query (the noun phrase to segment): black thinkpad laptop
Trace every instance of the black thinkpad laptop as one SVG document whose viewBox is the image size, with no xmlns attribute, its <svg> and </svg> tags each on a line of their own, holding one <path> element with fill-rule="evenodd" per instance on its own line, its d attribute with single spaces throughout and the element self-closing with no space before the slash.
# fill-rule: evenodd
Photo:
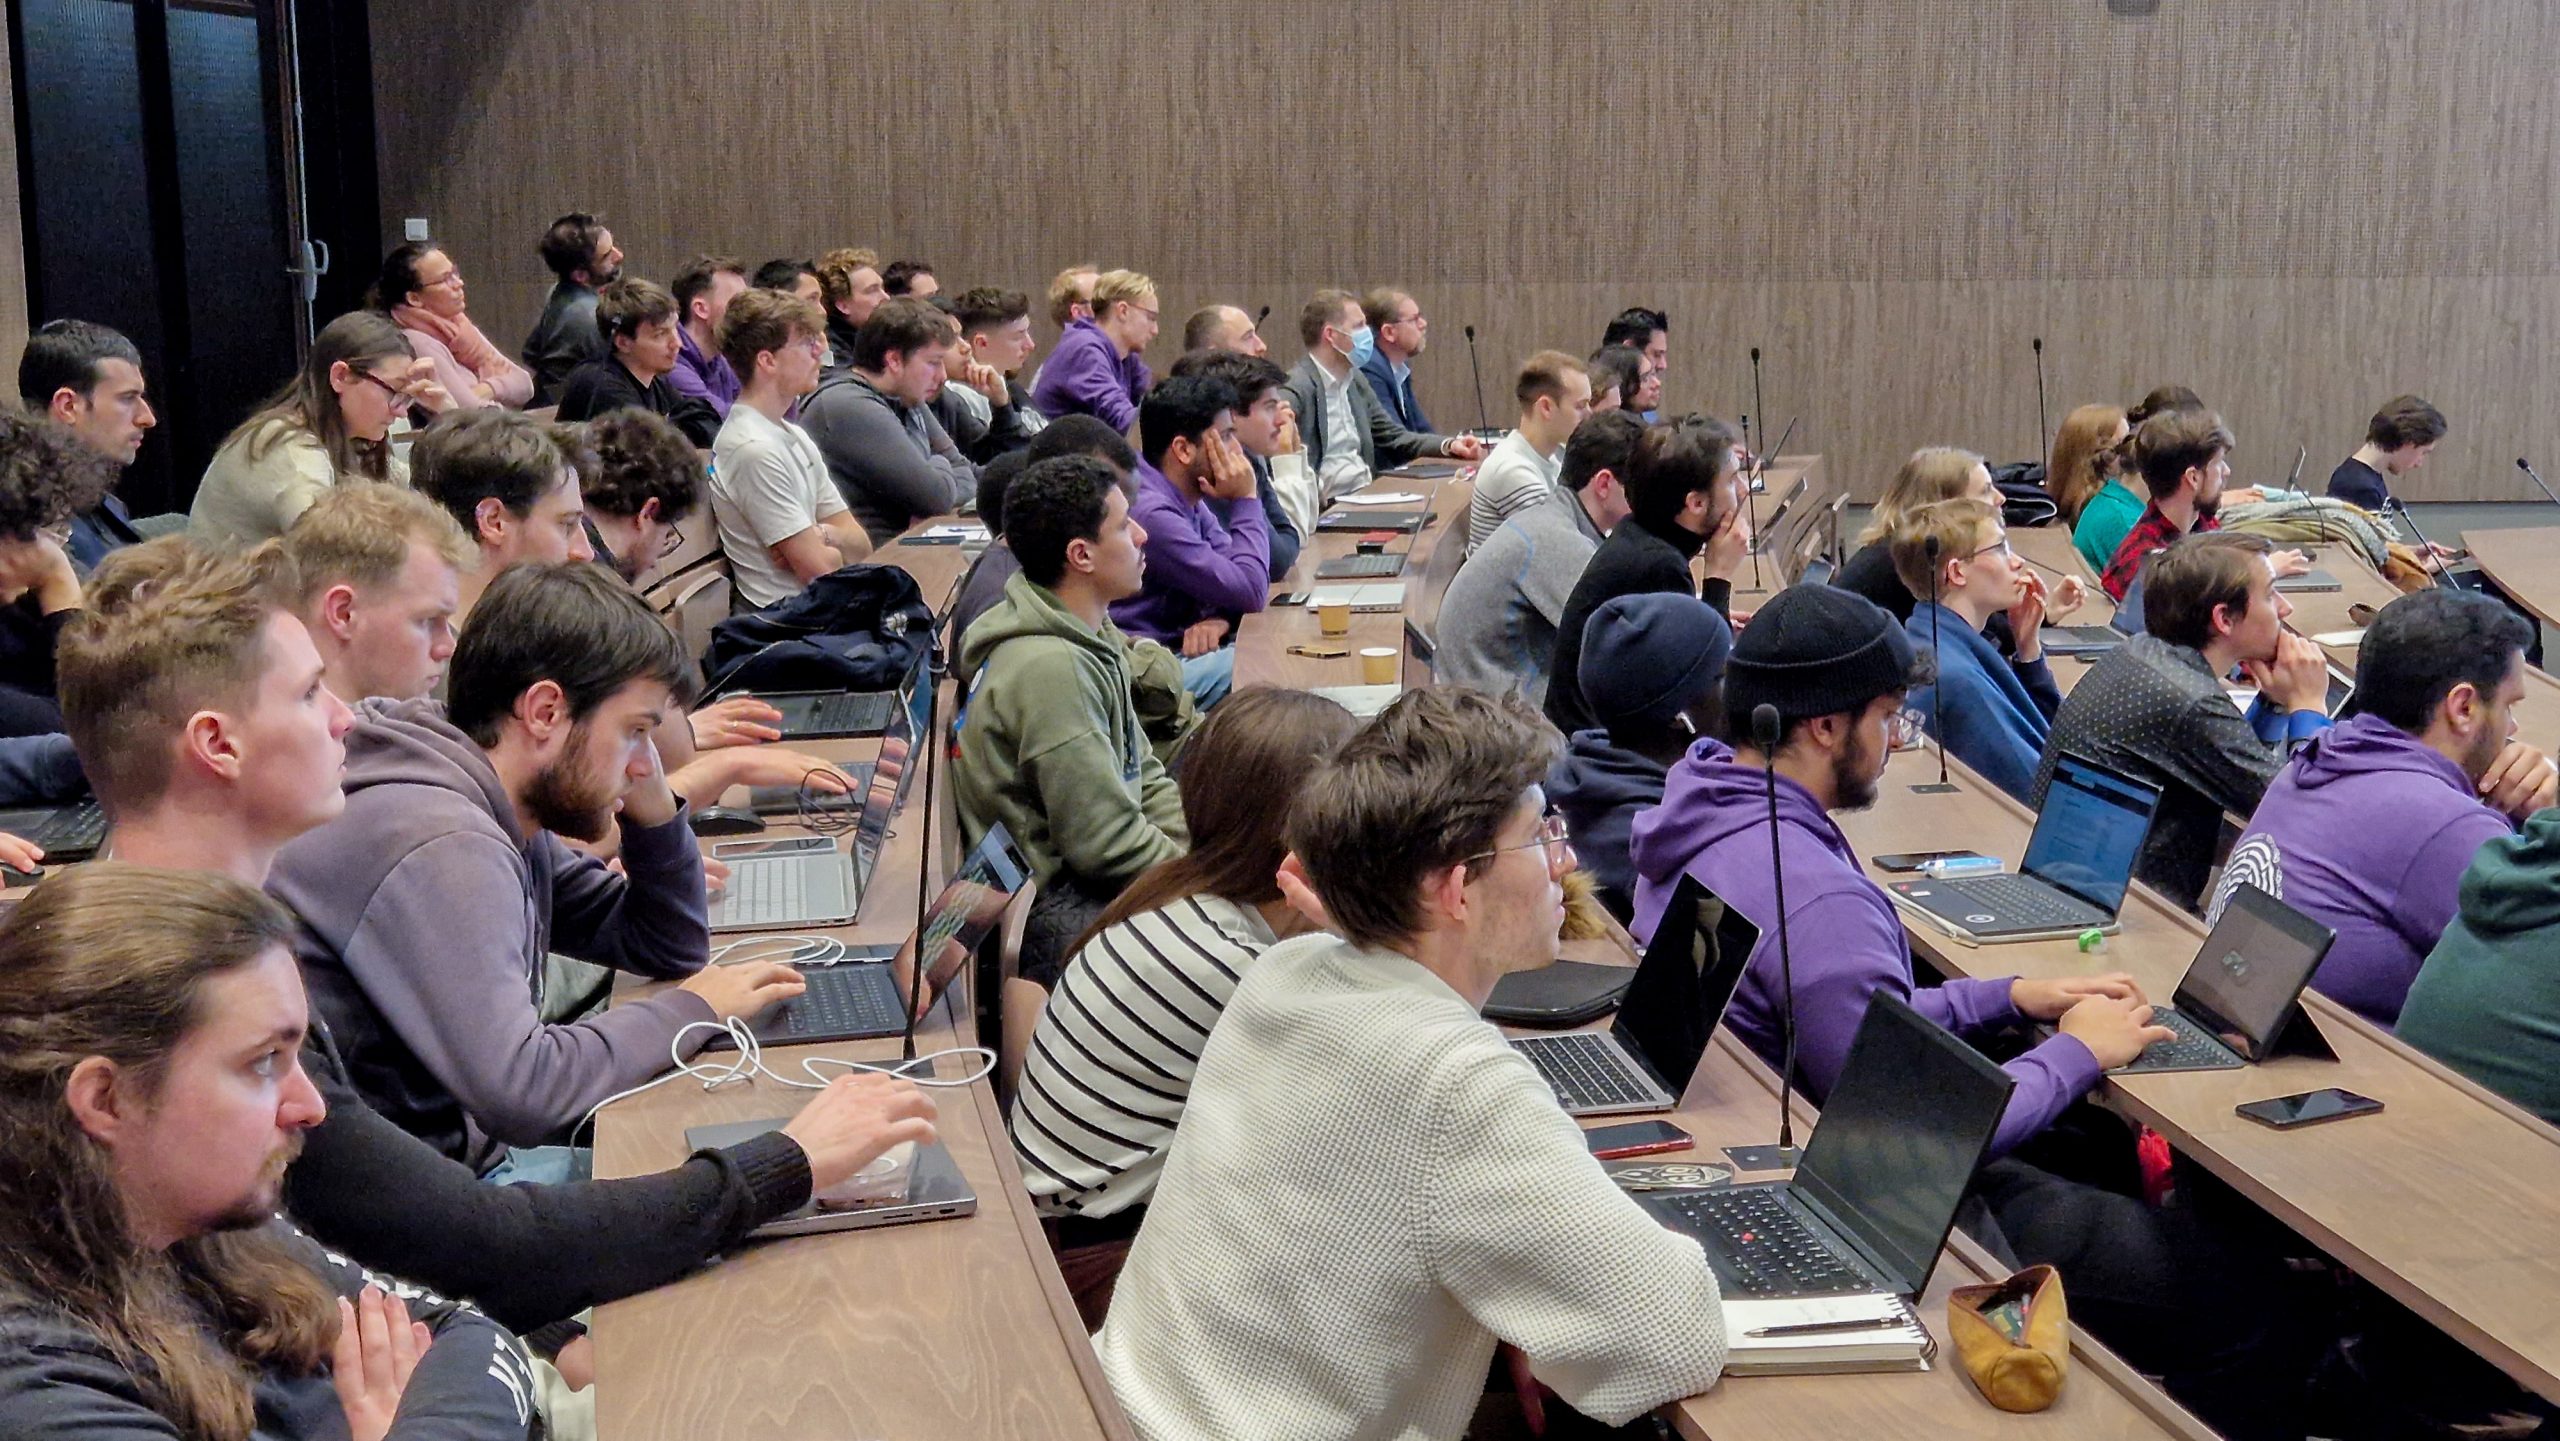
<svg viewBox="0 0 2560 1441">
<path fill-rule="evenodd" d="M 778 726 L 785 742 L 821 739 L 865 737 L 883 734 L 902 708 L 915 709 L 927 683 L 925 661 L 921 655 L 897 690 L 870 692 L 764 692 L 758 696 L 782 713 Z"/>
<path fill-rule="evenodd" d="M 99 803 L 93 798 L 62 805 L 0 808 L 0 830 L 28 841 L 42 850 L 47 864 L 73 863 L 92 859 L 104 844 L 107 824 Z"/>
<path fill-rule="evenodd" d="M 1552 1086 L 1563 1109 L 1576 1117 L 1671 1110 L 1698 1065 L 1759 941 L 1759 928 L 1685 876 L 1665 909 L 1608 1033 L 1585 1031 L 1517 1038 L 1511 1042 Z"/>
<path fill-rule="evenodd" d="M 1871 999 L 1842 1069 L 1792 1179 L 1701 1191 L 1636 1193 L 1636 1199 L 1664 1223 L 1701 1241 L 1726 1297 L 1784 1297 L 1884 1291 L 1915 1299 L 1924 1289 L 1975 1172 L 1987 1153 L 2015 1082 L 2008 1073 L 1898 999 L 1879 993 Z"/>
</svg>

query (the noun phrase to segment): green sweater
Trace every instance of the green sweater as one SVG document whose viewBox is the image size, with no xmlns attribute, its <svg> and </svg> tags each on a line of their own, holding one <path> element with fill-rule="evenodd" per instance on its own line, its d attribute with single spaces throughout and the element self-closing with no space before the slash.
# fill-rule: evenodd
<svg viewBox="0 0 2560 1441">
<path fill-rule="evenodd" d="M 964 671 L 978 671 L 952 779 L 965 842 L 973 846 L 991 824 L 1004 823 L 1044 886 L 1064 871 L 1111 892 L 1146 868 L 1184 852 L 1189 841 L 1176 786 L 1151 749 L 1135 708 L 1126 642 L 1107 622 L 1098 630 L 1082 621 L 1051 591 L 1016 573 L 1006 582 L 1003 597 L 972 624 L 961 642 Z"/>
<path fill-rule="evenodd" d="M 2459 912 L 2422 967 L 2407 996 L 2396 1030 L 2401 1038 L 2544 1119 L 2560 1124 L 2560 951 L 2554 951 L 2552 926 L 2560 922 L 2560 807 L 2539 812 L 2513 837 L 2493 839 L 2479 849 L 2459 888 Z"/>
<path fill-rule="evenodd" d="M 2073 546 L 2089 566 L 2092 575 L 2102 574 L 2144 510 L 2146 503 L 2120 480 L 2110 479 L 2087 501 L 2073 528 Z"/>
</svg>

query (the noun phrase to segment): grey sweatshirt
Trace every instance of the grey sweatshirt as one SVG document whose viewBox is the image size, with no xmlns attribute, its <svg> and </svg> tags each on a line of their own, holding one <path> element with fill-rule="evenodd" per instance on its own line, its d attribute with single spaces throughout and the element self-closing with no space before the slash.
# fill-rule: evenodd
<svg viewBox="0 0 2560 1441">
<path fill-rule="evenodd" d="M 883 545 L 924 518 L 953 512 L 976 493 L 977 471 L 927 407 L 905 407 L 877 390 L 860 373 L 848 370 L 823 384 L 803 405 L 799 422 L 817 446 L 850 509 L 875 544 Z"/>
<path fill-rule="evenodd" d="M 709 939 L 702 861 L 683 814 L 657 828 L 621 823 L 621 876 L 547 832 L 522 835 L 514 806 L 482 749 L 446 721 L 436 701 L 364 701 L 347 740 L 346 811 L 281 851 L 267 886 L 302 922 L 297 948 L 314 1006 L 331 1028 L 355 1086 L 388 1118 L 446 1153 L 485 1171 L 505 1146 L 550 1143 L 601 1100 L 667 1070 L 677 1030 L 714 1014 L 697 995 L 675 990 L 566 1025 L 544 1025 L 539 1012 L 545 953 L 553 951 L 655 978 L 687 977 L 707 963 Z"/>
</svg>

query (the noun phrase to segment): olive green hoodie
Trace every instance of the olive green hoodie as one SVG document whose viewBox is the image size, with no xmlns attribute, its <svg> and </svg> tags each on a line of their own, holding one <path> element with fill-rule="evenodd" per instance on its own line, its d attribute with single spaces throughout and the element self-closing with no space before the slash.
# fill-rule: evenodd
<svg viewBox="0 0 2560 1441">
<path fill-rule="evenodd" d="M 1044 886 L 1063 871 L 1107 895 L 1149 866 L 1183 853 L 1189 842 L 1176 786 L 1151 749 L 1134 706 L 1125 641 L 1107 622 L 1098 630 L 1082 621 L 1052 592 L 1017 573 L 1006 582 L 1003 597 L 972 624 L 961 642 L 963 670 L 977 672 L 954 774 L 954 790 L 965 839 L 971 846 L 994 823 L 1006 825 Z"/>
<path fill-rule="evenodd" d="M 2459 914 L 2443 933 L 2409 991 L 2396 1028 L 2401 1038 L 2546 1120 L 2560 1124 L 2560 949 L 2553 943 L 2560 921 L 2560 807 L 2537 812 L 2515 836 L 2492 839 L 2479 848 L 2459 887 Z"/>
</svg>

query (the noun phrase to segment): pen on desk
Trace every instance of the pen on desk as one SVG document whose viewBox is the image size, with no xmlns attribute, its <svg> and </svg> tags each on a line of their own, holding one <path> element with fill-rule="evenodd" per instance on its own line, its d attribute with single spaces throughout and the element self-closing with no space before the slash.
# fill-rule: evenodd
<svg viewBox="0 0 2560 1441">
<path fill-rule="evenodd" d="M 1749 1329 L 1744 1333 L 1747 1338 L 1761 1339 L 1879 1329 L 1902 1329 L 1909 1324 L 1901 1317 L 1878 1317 L 1817 1323 L 1795 1324 Z"/>
</svg>

